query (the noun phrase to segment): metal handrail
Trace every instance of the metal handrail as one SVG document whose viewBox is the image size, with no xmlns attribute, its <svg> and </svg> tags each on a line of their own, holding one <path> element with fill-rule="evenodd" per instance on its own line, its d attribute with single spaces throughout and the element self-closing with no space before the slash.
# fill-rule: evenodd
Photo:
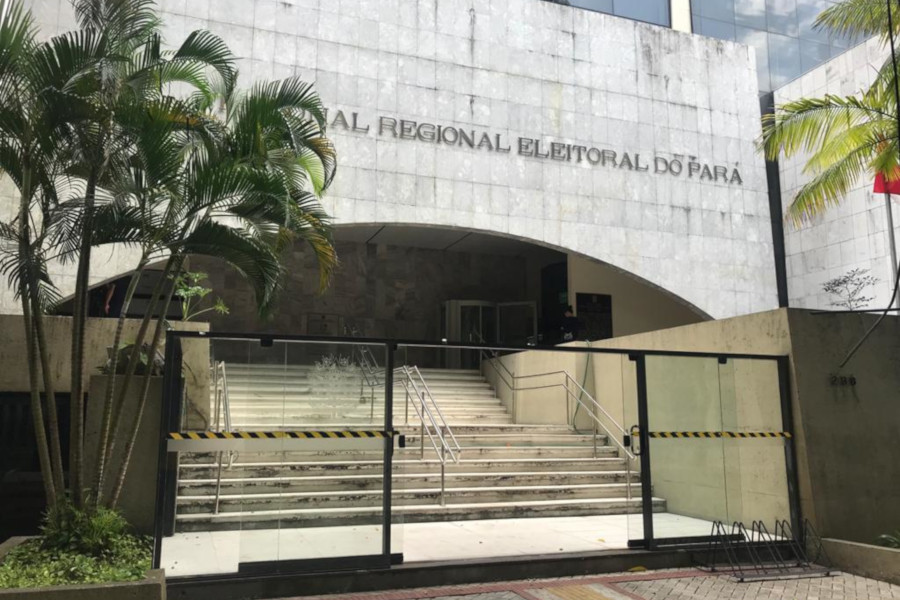
<svg viewBox="0 0 900 600">
<path fill-rule="evenodd" d="M 405 365 L 395 369 L 394 373 L 399 373 L 405 376 L 401 381 L 404 385 L 410 384 L 418 397 L 427 398 L 434 409 L 433 413 L 427 402 L 423 402 L 423 407 L 440 439 L 453 461 L 458 462 L 456 455 L 461 452 L 461 447 L 457 439 L 426 382 L 418 367 Z M 420 391 L 415 379 L 420 382 L 424 391 Z M 409 396 L 407 396 L 407 407 L 409 402 Z M 437 420 L 433 414 L 437 414 Z M 448 436 L 450 441 L 447 441 Z"/>
<path fill-rule="evenodd" d="M 445 506 L 447 454 L 455 464 L 459 463 L 462 450 L 460 445 L 420 371 L 417 366 L 404 366 L 394 369 L 394 374 L 403 376 L 397 379 L 404 386 L 406 394 L 405 420 L 408 424 L 410 394 L 414 394 L 419 402 L 413 402 L 413 407 L 420 419 L 420 459 L 424 459 L 425 450 L 424 441 L 426 434 L 435 451 L 441 466 L 440 505 Z M 431 429 L 426 423 L 431 422 Z M 417 383 L 417 378 L 422 390 Z M 432 404 L 430 408 L 428 401 Z"/>
<path fill-rule="evenodd" d="M 439 405 L 433 395 L 417 365 L 414 365 L 408 368 L 415 373 L 425 389 L 425 391 L 436 411 L 440 419 L 442 426 L 450 437 L 453 443 L 456 448 L 457 452 L 461 451 L 460 445 L 445 417 Z"/>
<path fill-rule="evenodd" d="M 567 395 L 571 397 L 584 408 L 586 412 L 624 454 L 630 459 L 635 460 L 635 456 L 619 439 L 619 435 L 614 435 L 581 398 L 587 397 L 595 409 L 599 410 L 614 426 L 623 435 L 629 434 L 596 399 L 567 371 L 563 370 L 535 374 L 516 376 L 501 361 L 497 361 L 512 380 L 512 383 L 507 380 L 495 364 L 495 356 L 486 355 L 483 349 L 481 353 L 486 362 L 491 365 L 500 377 L 501 381 L 513 392 L 528 391 L 561 387 L 566 390 Z M 562 374 L 565 378 L 564 382 L 540 386 L 518 387 L 518 380 L 544 377 Z M 569 381 L 574 383 L 581 394 L 575 394 L 569 387 Z M 595 426 L 594 439 L 594 446 L 596 454 L 596 437 L 597 431 Z M 570 425 L 574 428 L 574 418 Z"/>
<path fill-rule="evenodd" d="M 230 406 L 227 379 L 225 365 L 225 361 L 218 361 L 214 363 L 213 370 L 215 401 L 215 411 L 214 422 L 217 429 L 220 427 L 220 416 L 224 418 L 224 431 L 232 431 Z"/>
<path fill-rule="evenodd" d="M 225 361 L 216 361 L 213 366 L 213 371 L 215 402 L 215 428 L 220 431 L 233 432 Z M 214 514 L 219 513 L 224 452 L 220 450 L 217 454 L 217 469 Z M 227 468 L 232 468 L 234 457 L 233 451 L 228 451 Z M 224 428 L 220 428 L 220 413 L 224 420 Z"/>
<path fill-rule="evenodd" d="M 360 398 L 362 403 L 366 400 L 365 386 L 369 386 L 370 420 L 374 422 L 375 390 L 381 386 L 378 376 L 381 370 L 377 360 L 374 355 L 368 347 L 364 345 L 354 345 L 354 353 L 358 355 L 357 362 L 363 377 L 360 383 Z M 349 326 L 345 325 L 344 330 L 345 334 L 354 337 L 362 337 L 358 329 L 354 326 Z"/>
</svg>

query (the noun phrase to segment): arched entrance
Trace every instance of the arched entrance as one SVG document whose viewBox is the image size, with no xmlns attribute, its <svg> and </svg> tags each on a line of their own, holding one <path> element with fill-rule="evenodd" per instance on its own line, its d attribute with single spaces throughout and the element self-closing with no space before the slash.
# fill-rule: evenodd
<svg viewBox="0 0 900 600">
<path fill-rule="evenodd" d="M 338 225 L 334 239 L 341 262 L 328 289 L 320 294 L 316 266 L 312 255 L 299 245 L 287 260 L 287 275 L 282 298 L 272 317 L 264 321 L 257 318 L 252 293 L 236 274 L 211 259 L 194 259 L 190 269 L 209 274 L 209 286 L 229 304 L 229 315 L 211 315 L 212 330 L 276 332 L 305 335 L 340 335 L 354 333 L 365 336 L 404 339 L 495 342 L 513 345 L 552 344 L 562 341 L 560 327 L 566 309 L 571 306 L 578 320 L 578 339 L 596 340 L 701 321 L 709 317 L 679 297 L 605 263 L 564 250 L 519 239 L 468 229 L 398 224 Z"/>
</svg>

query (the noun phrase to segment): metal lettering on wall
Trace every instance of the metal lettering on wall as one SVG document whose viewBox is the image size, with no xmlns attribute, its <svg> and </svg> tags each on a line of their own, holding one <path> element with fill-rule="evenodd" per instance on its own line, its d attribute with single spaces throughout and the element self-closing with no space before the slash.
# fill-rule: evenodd
<svg viewBox="0 0 900 600">
<path fill-rule="evenodd" d="M 508 154 L 513 152 L 524 157 L 574 163 L 585 163 L 595 166 L 642 172 L 651 172 L 658 175 L 684 176 L 690 179 L 738 185 L 743 185 L 743 180 L 738 168 L 721 165 L 712 165 L 699 161 L 697 157 L 673 154 L 669 157 L 661 156 L 657 153 L 651 158 L 636 153 L 523 136 L 514 139 L 482 129 L 443 125 L 378 115 L 375 136 L 467 148 L 480 151 Z M 351 132 L 368 135 L 373 129 L 372 125 L 361 120 L 359 113 L 336 110 L 332 119 L 326 114 L 329 126 Z"/>
</svg>

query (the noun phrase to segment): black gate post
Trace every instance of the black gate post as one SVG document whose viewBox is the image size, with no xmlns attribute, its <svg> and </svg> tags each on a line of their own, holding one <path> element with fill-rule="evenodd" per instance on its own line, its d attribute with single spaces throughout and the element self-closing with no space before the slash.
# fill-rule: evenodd
<svg viewBox="0 0 900 600">
<path fill-rule="evenodd" d="M 799 498 L 799 482 L 797 470 L 796 433 L 794 427 L 790 380 L 790 356 L 783 356 L 777 358 L 779 389 L 781 405 L 782 427 L 783 431 L 790 434 L 790 438 L 785 438 L 785 458 L 791 525 L 795 535 L 802 535 L 803 530 L 802 523 L 802 517 Z"/>
<path fill-rule="evenodd" d="M 636 377 L 639 432 L 641 477 L 643 532 L 644 544 L 647 549 L 655 549 L 655 543 L 653 527 L 653 509 L 651 463 L 650 458 L 649 417 L 646 364 L 646 357 L 643 353 L 629 356 L 636 364 Z"/>
<path fill-rule="evenodd" d="M 175 332 L 171 331 L 166 333 L 163 385 L 163 394 L 161 406 L 155 511 L 154 518 L 154 542 L 152 568 L 156 569 L 160 568 L 162 544 L 163 537 L 174 535 L 178 459 L 177 455 L 168 453 L 167 445 L 168 441 L 167 434 L 177 430 L 179 419 L 179 404 L 182 386 L 182 357 L 181 339 Z"/>
</svg>

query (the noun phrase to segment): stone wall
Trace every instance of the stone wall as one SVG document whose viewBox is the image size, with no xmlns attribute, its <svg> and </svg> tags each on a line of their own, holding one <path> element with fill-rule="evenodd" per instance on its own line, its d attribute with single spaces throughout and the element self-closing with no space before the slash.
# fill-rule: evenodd
<svg viewBox="0 0 900 600">
<path fill-rule="evenodd" d="M 318 272 L 312 253 L 296 247 L 287 262 L 285 287 L 272 317 L 264 320 L 258 317 L 252 291 L 236 273 L 213 259 L 194 259 L 190 269 L 210 274 L 208 286 L 227 297 L 230 314 L 210 316 L 212 330 L 232 332 L 259 331 L 287 334 L 343 335 L 343 325 L 355 325 L 366 337 L 388 337 L 400 339 L 439 339 L 440 303 L 447 300 L 515 301 L 532 299 L 528 290 L 527 263 L 524 258 L 347 242 L 338 242 L 337 249 L 341 263 L 330 288 L 322 294 L 318 288 Z"/>
<path fill-rule="evenodd" d="M 330 132 L 339 153 L 339 175 L 325 205 L 340 224 L 405 223 L 487 231 L 585 255 L 624 270 L 678 296 L 714 318 L 774 308 L 776 296 L 764 165 L 753 145 L 760 132 L 755 55 L 746 47 L 539 0 L 360 0 L 348 3 L 329 0 L 168 0 L 161 3 L 167 38 L 172 42 L 201 27 L 222 35 L 240 58 L 245 82 L 297 75 L 314 82 L 330 111 Z M 53 33 L 73 23 L 68 0 L 29 1 L 44 33 Z M 475 139 L 470 148 L 464 140 L 465 133 Z M 437 144 L 437 125 L 444 133 Z"/>
</svg>

